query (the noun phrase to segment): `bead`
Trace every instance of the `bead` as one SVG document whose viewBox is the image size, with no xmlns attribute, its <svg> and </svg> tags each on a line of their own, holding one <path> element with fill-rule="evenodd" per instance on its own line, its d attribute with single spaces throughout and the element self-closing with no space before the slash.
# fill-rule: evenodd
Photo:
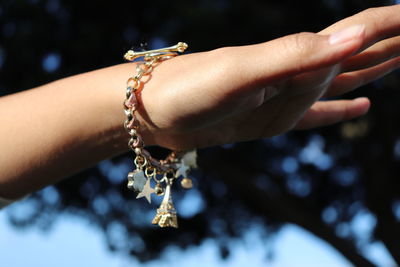
<svg viewBox="0 0 400 267">
<path fill-rule="evenodd" d="M 191 189 L 193 186 L 192 180 L 190 178 L 186 177 L 182 179 L 181 182 L 181 186 L 185 189 Z"/>
<path fill-rule="evenodd" d="M 138 134 L 137 131 L 138 130 L 132 129 L 129 130 L 129 135 L 132 136 L 136 136 Z"/>
</svg>

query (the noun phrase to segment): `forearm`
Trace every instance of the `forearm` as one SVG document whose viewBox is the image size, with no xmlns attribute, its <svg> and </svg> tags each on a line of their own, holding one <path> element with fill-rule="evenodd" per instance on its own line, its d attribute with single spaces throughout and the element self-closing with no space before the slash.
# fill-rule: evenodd
<svg viewBox="0 0 400 267">
<path fill-rule="evenodd" d="M 59 80 L 52 83 L 19 93 L 0 98 L 0 146 L 2 150 L 0 156 L 0 197 L 15 199 L 61 179 L 90 166 L 101 160 L 127 151 L 127 143 L 128 137 L 123 128 L 124 115 L 122 105 L 125 95 L 125 82 L 134 72 L 133 64 L 123 64 Z"/>
</svg>

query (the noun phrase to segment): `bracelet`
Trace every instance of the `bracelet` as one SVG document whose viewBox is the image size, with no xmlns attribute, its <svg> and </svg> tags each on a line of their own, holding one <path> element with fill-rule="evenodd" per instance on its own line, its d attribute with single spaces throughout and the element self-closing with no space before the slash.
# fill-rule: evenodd
<svg viewBox="0 0 400 267">
<path fill-rule="evenodd" d="M 144 58 L 136 66 L 136 75 L 127 79 L 126 97 L 124 104 L 124 110 L 127 117 L 124 123 L 124 126 L 130 136 L 128 147 L 135 153 L 134 162 L 136 169 L 128 174 L 128 180 L 127 187 L 131 190 L 138 192 L 137 198 L 145 197 L 150 204 L 151 202 L 151 194 L 154 193 L 159 196 L 164 195 L 163 199 L 160 206 L 157 210 L 156 215 L 152 221 L 153 224 L 157 224 L 161 227 L 178 227 L 177 217 L 177 213 L 174 207 L 171 194 L 171 187 L 174 181 L 182 176 L 181 186 L 186 189 L 192 188 L 192 180 L 187 176 L 190 170 L 197 167 L 196 161 L 197 155 L 195 150 L 186 152 L 178 151 L 173 151 L 163 160 L 158 160 L 152 157 L 148 151 L 144 149 L 145 145 L 140 133 L 139 135 L 140 126 L 139 122 L 135 115 L 139 104 L 138 97 L 143 88 L 142 77 L 150 74 L 155 66 L 165 60 L 172 58 L 185 51 L 188 45 L 180 41 L 177 45 L 165 48 L 141 52 L 135 52 L 131 49 L 125 54 L 124 58 L 129 61 L 133 61 L 138 58 Z M 155 181 L 155 188 L 151 187 L 151 180 Z"/>
</svg>

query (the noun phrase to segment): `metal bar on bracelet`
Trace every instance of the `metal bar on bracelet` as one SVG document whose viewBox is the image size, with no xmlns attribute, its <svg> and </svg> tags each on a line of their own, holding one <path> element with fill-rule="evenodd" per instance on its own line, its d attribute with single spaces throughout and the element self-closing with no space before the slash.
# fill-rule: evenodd
<svg viewBox="0 0 400 267">
<path fill-rule="evenodd" d="M 137 52 L 130 50 L 124 55 L 124 58 L 129 61 L 132 61 L 140 57 L 156 57 L 160 56 L 162 57 L 175 56 L 177 51 L 178 52 L 182 53 L 183 52 L 187 49 L 188 45 L 187 44 L 183 42 L 179 42 L 178 44 L 165 48 L 151 50 L 147 51 Z"/>
</svg>

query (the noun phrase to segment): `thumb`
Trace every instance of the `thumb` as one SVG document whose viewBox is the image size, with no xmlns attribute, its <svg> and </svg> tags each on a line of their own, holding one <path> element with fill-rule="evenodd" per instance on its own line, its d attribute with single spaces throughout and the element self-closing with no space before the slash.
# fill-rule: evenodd
<svg viewBox="0 0 400 267">
<path fill-rule="evenodd" d="M 234 62 L 237 68 L 232 68 L 236 72 L 242 75 L 233 75 L 229 77 L 238 77 L 237 84 L 239 88 L 243 89 L 243 86 L 250 89 L 285 80 L 295 75 L 335 65 L 348 58 L 358 51 L 362 45 L 365 35 L 365 25 L 355 25 L 330 35 L 323 35 L 307 32 L 290 35 L 261 44 L 245 46 L 234 48 L 229 52 L 232 58 L 238 58 Z"/>
</svg>

